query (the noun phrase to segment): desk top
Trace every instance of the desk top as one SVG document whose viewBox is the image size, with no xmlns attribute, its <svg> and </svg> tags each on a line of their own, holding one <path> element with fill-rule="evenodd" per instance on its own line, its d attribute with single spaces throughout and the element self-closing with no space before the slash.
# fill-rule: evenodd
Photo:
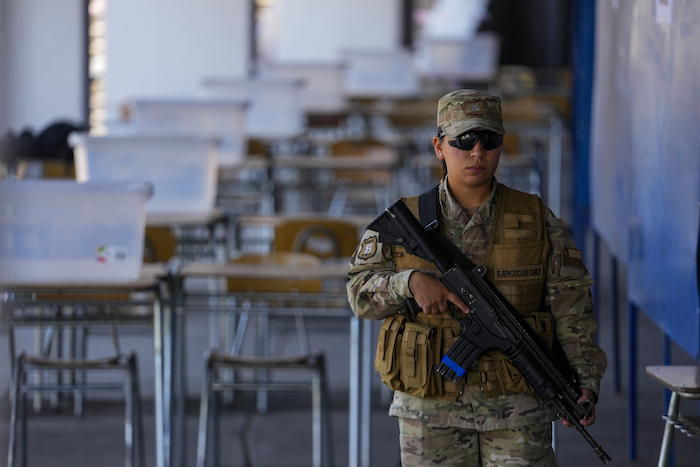
<svg viewBox="0 0 700 467">
<path fill-rule="evenodd" d="M 135 291 L 151 289 L 158 283 L 159 278 L 166 275 L 166 269 L 164 264 L 160 263 L 145 263 L 141 269 L 141 275 L 136 281 L 117 283 L 93 283 L 89 284 L 73 283 L 52 283 L 42 284 L 38 283 L 16 284 L 0 285 L 4 291 L 22 292 L 31 291 L 54 292 L 58 293 L 67 292 L 90 292 L 94 293 L 103 292 Z"/>
<path fill-rule="evenodd" d="M 345 215 L 338 217 L 333 217 L 325 214 L 313 213 L 308 214 L 285 214 L 263 215 L 241 215 L 236 217 L 236 223 L 241 226 L 249 226 L 253 227 L 270 226 L 274 227 L 285 222 L 299 220 L 308 221 L 340 221 L 347 222 L 363 230 L 378 216 L 376 215 Z"/>
<path fill-rule="evenodd" d="M 181 267 L 178 272 L 181 277 L 189 277 L 224 276 L 230 278 L 292 279 L 340 279 L 347 280 L 348 264 L 326 264 L 319 266 L 308 266 L 262 265 L 238 263 L 228 264 L 202 263 L 190 263 Z"/>
<path fill-rule="evenodd" d="M 223 220 L 227 217 L 226 213 L 220 209 L 212 209 L 212 210 L 200 212 L 184 212 L 180 213 L 176 212 L 170 213 L 148 213 L 146 217 L 146 225 L 149 227 L 164 227 L 177 226 L 200 225 L 206 225 Z"/>
<path fill-rule="evenodd" d="M 282 155 L 270 158 L 252 155 L 246 157 L 240 162 L 219 167 L 218 174 L 219 180 L 235 179 L 239 170 L 246 169 L 264 170 L 270 168 L 293 168 L 307 170 L 321 169 L 338 170 L 386 170 L 394 168 L 399 162 L 398 154 L 394 151 L 388 150 L 364 155 L 317 156 L 305 155 Z"/>
<path fill-rule="evenodd" d="M 302 156 L 294 155 L 274 157 L 271 164 L 275 167 L 306 169 L 361 170 L 385 170 L 394 168 L 398 162 L 398 158 L 394 153 L 380 156 L 366 156 L 362 155 L 354 156 Z"/>
<path fill-rule="evenodd" d="M 700 394 L 700 366 L 664 365 L 666 366 L 646 366 L 646 373 L 657 381 L 675 392 L 689 394 Z"/>
</svg>

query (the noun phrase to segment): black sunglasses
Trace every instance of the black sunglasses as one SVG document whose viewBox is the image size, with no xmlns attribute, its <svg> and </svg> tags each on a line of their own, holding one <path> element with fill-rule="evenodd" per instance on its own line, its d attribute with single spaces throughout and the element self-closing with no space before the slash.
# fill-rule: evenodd
<svg viewBox="0 0 700 467">
<path fill-rule="evenodd" d="M 448 144 L 462 150 L 471 150 L 475 145 L 477 141 L 481 141 L 482 147 L 486 150 L 491 150 L 495 149 L 501 145 L 503 140 L 503 135 L 487 130 L 483 130 L 481 131 L 470 131 L 457 136 L 455 140 L 448 140 Z"/>
</svg>

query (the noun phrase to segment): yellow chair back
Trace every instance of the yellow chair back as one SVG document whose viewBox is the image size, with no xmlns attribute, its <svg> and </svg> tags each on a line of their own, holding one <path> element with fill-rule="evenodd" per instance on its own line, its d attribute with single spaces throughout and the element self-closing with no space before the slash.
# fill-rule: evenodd
<svg viewBox="0 0 700 467">
<path fill-rule="evenodd" d="M 228 292 L 284 293 L 320 293 L 322 288 L 322 279 L 300 280 L 291 278 L 287 280 L 274 280 L 255 278 L 244 279 L 234 278 L 228 278 L 227 283 Z M 321 262 L 319 258 L 309 254 L 289 252 L 275 252 L 268 254 L 246 254 L 236 258 L 230 262 L 239 264 L 292 266 L 307 267 L 320 266 Z"/>
</svg>

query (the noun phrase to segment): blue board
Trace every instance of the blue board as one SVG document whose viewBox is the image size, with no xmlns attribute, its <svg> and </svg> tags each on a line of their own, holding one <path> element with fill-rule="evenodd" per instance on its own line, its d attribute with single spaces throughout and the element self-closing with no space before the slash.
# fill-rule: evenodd
<svg viewBox="0 0 700 467">
<path fill-rule="evenodd" d="M 700 356 L 700 317 L 698 294 L 698 239 L 700 188 L 700 25 L 700 2 L 690 0 L 629 2 L 610 0 L 599 0 L 597 4 L 596 35 L 596 78 L 594 90 L 591 155 L 591 198 L 593 227 L 609 245 L 614 254 L 628 265 L 628 291 L 631 299 L 688 353 L 696 358 Z M 671 6 L 671 23 L 656 17 L 658 4 Z"/>
</svg>

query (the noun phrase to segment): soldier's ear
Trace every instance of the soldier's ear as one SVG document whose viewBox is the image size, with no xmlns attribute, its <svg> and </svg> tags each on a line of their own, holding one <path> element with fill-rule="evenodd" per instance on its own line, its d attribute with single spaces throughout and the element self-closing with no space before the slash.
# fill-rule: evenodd
<svg viewBox="0 0 700 467">
<path fill-rule="evenodd" d="M 435 152 L 436 156 L 441 160 L 444 160 L 443 148 L 443 144 L 444 138 L 442 140 L 436 136 L 433 139 L 433 145 Z"/>
</svg>

